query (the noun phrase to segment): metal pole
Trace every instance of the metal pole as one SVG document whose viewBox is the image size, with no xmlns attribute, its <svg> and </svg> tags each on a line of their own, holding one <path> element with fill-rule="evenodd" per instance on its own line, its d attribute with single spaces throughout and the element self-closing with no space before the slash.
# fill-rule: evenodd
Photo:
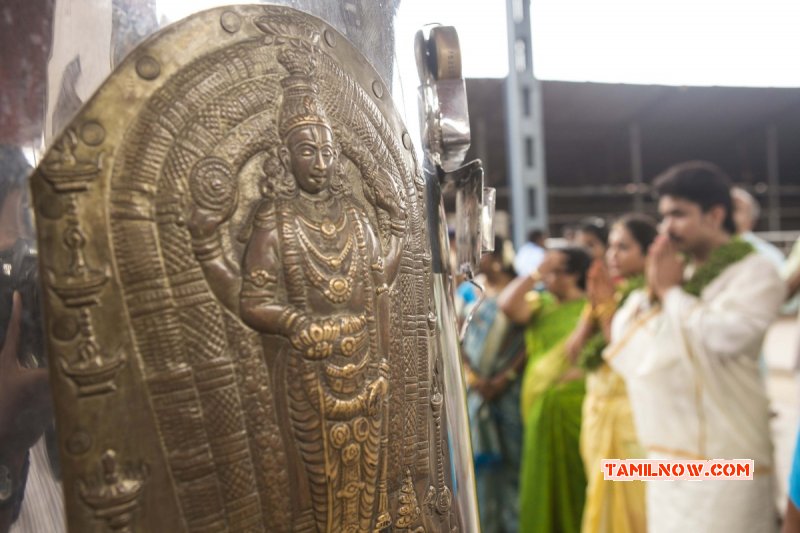
<svg viewBox="0 0 800 533">
<path fill-rule="evenodd" d="M 643 175 L 642 162 L 641 139 L 641 131 L 638 123 L 631 123 L 628 128 L 629 134 L 629 143 L 631 170 L 632 181 L 635 186 L 633 202 L 633 207 L 635 212 L 643 212 Z"/>
<path fill-rule="evenodd" d="M 779 186 L 779 158 L 778 135 L 777 127 L 774 123 L 767 126 L 766 133 L 766 148 L 767 170 L 768 194 L 768 227 L 770 231 L 779 231 L 781 224 Z"/>
<path fill-rule="evenodd" d="M 506 110 L 508 161 L 508 178 L 511 194 L 511 207 L 514 245 L 519 248 L 525 241 L 527 233 L 533 229 L 547 229 L 548 220 L 544 152 L 544 132 L 541 97 L 541 85 L 534 77 L 532 64 L 530 4 L 529 0 L 507 0 L 507 13 L 509 57 L 509 73 L 506 84 Z"/>
</svg>

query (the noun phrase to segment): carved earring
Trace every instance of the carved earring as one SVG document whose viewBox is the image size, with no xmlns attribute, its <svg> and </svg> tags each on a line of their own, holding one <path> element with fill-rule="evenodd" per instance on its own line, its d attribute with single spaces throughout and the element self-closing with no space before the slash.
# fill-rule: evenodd
<svg viewBox="0 0 800 533">
<path fill-rule="evenodd" d="M 278 149 L 278 157 L 282 165 L 287 172 L 291 172 L 291 165 L 289 149 L 283 145 Z"/>
</svg>

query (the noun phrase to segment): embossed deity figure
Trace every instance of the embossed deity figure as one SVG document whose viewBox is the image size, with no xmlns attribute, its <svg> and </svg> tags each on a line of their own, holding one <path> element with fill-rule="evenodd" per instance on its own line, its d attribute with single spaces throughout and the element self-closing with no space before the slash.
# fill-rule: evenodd
<svg viewBox="0 0 800 533">
<path fill-rule="evenodd" d="M 55 140 L 30 180 L 39 242 L 45 339 L 57 422 L 66 514 L 70 531 L 116 530 L 210 532 L 347 533 L 472 531 L 477 527 L 471 462 L 447 272 L 440 270 L 442 210 L 437 178 L 421 173 L 411 138 L 383 80 L 392 78 L 391 47 L 373 51 L 371 28 L 390 28 L 397 2 L 356 2 L 359 30 L 344 35 L 323 20 L 289 7 L 263 4 L 232 5 L 206 10 L 158 31 L 130 53 Z M 377 72 L 359 50 L 368 50 L 384 71 Z M 316 7 L 312 11 L 339 16 L 338 10 Z"/>
<path fill-rule="evenodd" d="M 267 175 L 266 198 L 255 208 L 250 235 L 242 262 L 238 309 L 243 322 L 259 332 L 288 339 L 288 348 L 280 352 L 273 381 L 278 405 L 283 405 L 291 428 L 283 434 L 297 492 L 293 531 L 348 532 L 380 531 L 391 525 L 387 494 L 389 301 L 387 292 L 397 273 L 406 214 L 390 190 L 369 190 L 370 200 L 388 216 L 390 233 L 385 250 L 362 206 L 354 198 L 341 167 L 333 130 L 317 97 L 314 56 L 302 49 L 286 48 L 277 58 L 290 75 L 281 80 L 283 95 L 278 126 L 281 143 L 276 154 L 280 164 L 264 166 L 279 175 Z M 206 275 L 220 278 L 223 272 L 206 263 Z"/>
</svg>

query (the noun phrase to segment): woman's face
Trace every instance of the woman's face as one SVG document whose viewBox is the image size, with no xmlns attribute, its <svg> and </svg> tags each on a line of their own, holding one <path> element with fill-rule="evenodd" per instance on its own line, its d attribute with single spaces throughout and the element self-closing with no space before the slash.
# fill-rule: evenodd
<svg viewBox="0 0 800 533">
<path fill-rule="evenodd" d="M 622 224 L 617 224 L 612 227 L 609 237 L 609 245 L 606 255 L 606 259 L 610 275 L 614 277 L 629 277 L 644 273 L 645 265 L 646 251 L 642 250 L 641 246 L 633 237 L 627 227 Z"/>
<path fill-rule="evenodd" d="M 484 253 L 481 257 L 478 270 L 480 273 L 488 275 L 497 274 L 502 268 L 502 262 L 500 258 L 496 257 L 494 253 Z"/>
<path fill-rule="evenodd" d="M 577 245 L 586 248 L 589 252 L 593 260 L 602 259 L 606 251 L 606 247 L 604 243 L 593 234 L 585 231 L 578 231 L 575 235 L 575 241 Z"/>
<path fill-rule="evenodd" d="M 558 250 L 549 250 L 545 255 L 544 259 L 538 269 L 547 290 L 559 299 L 565 298 L 576 284 L 576 276 L 567 272 L 568 256 L 564 253 Z"/>
</svg>

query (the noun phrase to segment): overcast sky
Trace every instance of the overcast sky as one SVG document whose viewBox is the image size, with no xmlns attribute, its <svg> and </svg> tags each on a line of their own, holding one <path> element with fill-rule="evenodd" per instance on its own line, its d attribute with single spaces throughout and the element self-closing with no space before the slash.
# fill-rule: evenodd
<svg viewBox="0 0 800 533">
<path fill-rule="evenodd" d="M 532 0 L 534 71 L 539 79 L 683 85 L 783 86 L 800 87 L 800 0 Z M 401 0 L 396 26 L 398 56 L 404 56 L 403 48 L 412 49 L 414 32 L 423 24 L 433 22 L 456 26 L 461 38 L 464 72 L 467 77 L 505 77 L 508 67 L 506 17 L 506 0 Z M 196 0 L 188 4 L 182 0 L 157 0 L 159 14 L 175 20 L 195 10 L 225 4 L 226 0 Z"/>
<path fill-rule="evenodd" d="M 534 69 L 539 79 L 684 85 L 800 86 L 800 1 L 796 0 L 569 0 L 532 0 Z M 507 71 L 505 0 L 401 0 L 399 27 L 406 21 L 426 19 L 457 27 L 462 44 L 465 75 L 472 77 L 503 77 Z"/>
</svg>

